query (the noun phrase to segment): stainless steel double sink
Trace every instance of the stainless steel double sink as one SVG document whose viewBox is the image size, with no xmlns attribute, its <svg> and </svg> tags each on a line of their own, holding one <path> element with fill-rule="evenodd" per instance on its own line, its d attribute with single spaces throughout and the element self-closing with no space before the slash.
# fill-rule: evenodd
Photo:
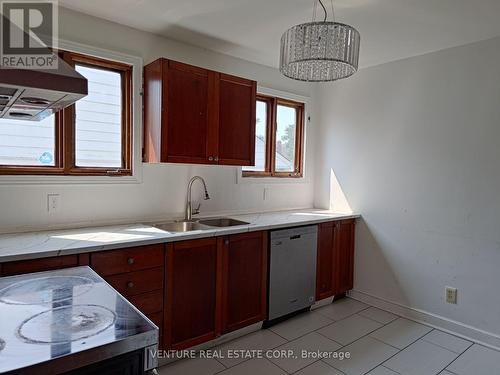
<svg viewBox="0 0 500 375">
<path fill-rule="evenodd" d="M 216 228 L 220 228 L 237 226 L 242 225 L 247 225 L 250 223 L 226 217 L 222 217 L 220 218 L 213 218 L 201 219 L 194 221 L 181 221 L 153 224 L 153 226 L 159 229 L 169 232 L 186 232 L 198 230 L 206 230 Z"/>
</svg>

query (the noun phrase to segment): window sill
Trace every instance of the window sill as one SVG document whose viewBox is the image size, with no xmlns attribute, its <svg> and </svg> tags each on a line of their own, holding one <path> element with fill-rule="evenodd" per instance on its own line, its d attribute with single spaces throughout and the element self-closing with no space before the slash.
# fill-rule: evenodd
<svg viewBox="0 0 500 375">
<path fill-rule="evenodd" d="M 242 172 L 242 168 L 236 168 L 236 176 L 237 184 L 261 184 L 274 185 L 303 184 L 307 184 L 311 182 L 310 178 L 306 175 L 301 177 L 281 177 L 259 176 L 251 176 L 243 177 Z"/>
<path fill-rule="evenodd" d="M 142 177 L 141 172 L 132 176 L 89 176 L 67 175 L 0 175 L 0 185 L 30 185 L 34 184 L 59 185 L 70 185 L 93 184 L 137 184 L 142 183 Z"/>
</svg>

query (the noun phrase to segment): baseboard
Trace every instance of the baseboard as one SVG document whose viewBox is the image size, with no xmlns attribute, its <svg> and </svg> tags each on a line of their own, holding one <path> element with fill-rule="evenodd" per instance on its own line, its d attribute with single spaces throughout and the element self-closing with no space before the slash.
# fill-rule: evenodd
<svg viewBox="0 0 500 375">
<path fill-rule="evenodd" d="M 469 340 L 496 350 L 500 350 L 500 336 L 465 324 L 460 322 L 449 319 L 432 313 L 410 307 L 394 302 L 357 290 L 353 290 L 348 293 L 349 297 L 354 299 L 407 318 L 416 321 Z"/>
<path fill-rule="evenodd" d="M 311 311 L 312 310 L 331 304 L 333 301 L 334 297 L 333 296 L 315 302 L 311 307 Z"/>
</svg>

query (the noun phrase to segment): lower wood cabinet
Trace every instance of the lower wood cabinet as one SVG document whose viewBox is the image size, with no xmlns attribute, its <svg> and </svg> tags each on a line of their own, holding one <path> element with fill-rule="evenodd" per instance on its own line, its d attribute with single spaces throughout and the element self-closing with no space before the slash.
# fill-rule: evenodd
<svg viewBox="0 0 500 375">
<path fill-rule="evenodd" d="M 103 278 L 116 290 L 126 298 L 160 328 L 160 340 L 163 336 L 163 302 L 165 278 L 164 273 L 164 244 L 151 245 L 134 247 L 90 253 L 85 257 L 80 255 L 80 265 L 88 265 Z"/>
<path fill-rule="evenodd" d="M 216 319 L 220 314 L 220 291 L 218 287 L 220 283 L 220 257 L 216 238 L 184 241 L 168 244 L 166 254 L 166 276 L 164 332 L 164 347 L 180 350 L 215 338 L 220 330 L 220 320 Z"/>
<path fill-rule="evenodd" d="M 167 245 L 166 260 L 166 276 L 164 333 L 164 348 L 181 350 L 213 339 L 223 334 L 249 325 L 264 320 L 266 316 L 267 286 L 267 232 L 254 232 L 207 239 L 184 241 Z"/>
<path fill-rule="evenodd" d="M 316 300 L 320 300 L 329 297 L 342 294 L 353 288 L 354 254 L 354 243 L 355 223 L 354 219 L 323 223 L 319 225 L 318 236 L 317 263 L 316 288 Z"/>
<path fill-rule="evenodd" d="M 318 226 L 317 257 L 316 278 L 316 300 L 320 300 L 332 296 L 334 293 L 334 286 L 335 282 L 333 274 L 334 262 L 334 234 L 335 222 L 327 222 L 319 225 Z"/>
<path fill-rule="evenodd" d="M 266 319 L 267 305 L 267 263 L 268 259 L 267 238 L 268 232 L 251 232 L 218 238 L 219 246 L 222 250 L 222 300 L 221 317 L 222 325 L 221 329 L 222 333 L 227 333 Z"/>
<path fill-rule="evenodd" d="M 40 272 L 65 268 L 78 266 L 78 255 L 69 255 L 65 256 L 59 256 L 36 259 L 7 262 L 0 264 L 0 276 L 9 276 L 36 272 Z"/>
</svg>

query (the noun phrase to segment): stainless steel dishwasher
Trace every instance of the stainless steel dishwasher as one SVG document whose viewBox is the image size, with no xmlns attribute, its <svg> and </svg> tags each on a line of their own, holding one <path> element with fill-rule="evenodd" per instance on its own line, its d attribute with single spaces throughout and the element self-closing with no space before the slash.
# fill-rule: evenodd
<svg viewBox="0 0 500 375">
<path fill-rule="evenodd" d="M 314 303 L 315 299 L 317 246 L 317 225 L 272 231 L 270 235 L 270 261 L 268 319 L 270 321 L 309 307 Z"/>
</svg>

